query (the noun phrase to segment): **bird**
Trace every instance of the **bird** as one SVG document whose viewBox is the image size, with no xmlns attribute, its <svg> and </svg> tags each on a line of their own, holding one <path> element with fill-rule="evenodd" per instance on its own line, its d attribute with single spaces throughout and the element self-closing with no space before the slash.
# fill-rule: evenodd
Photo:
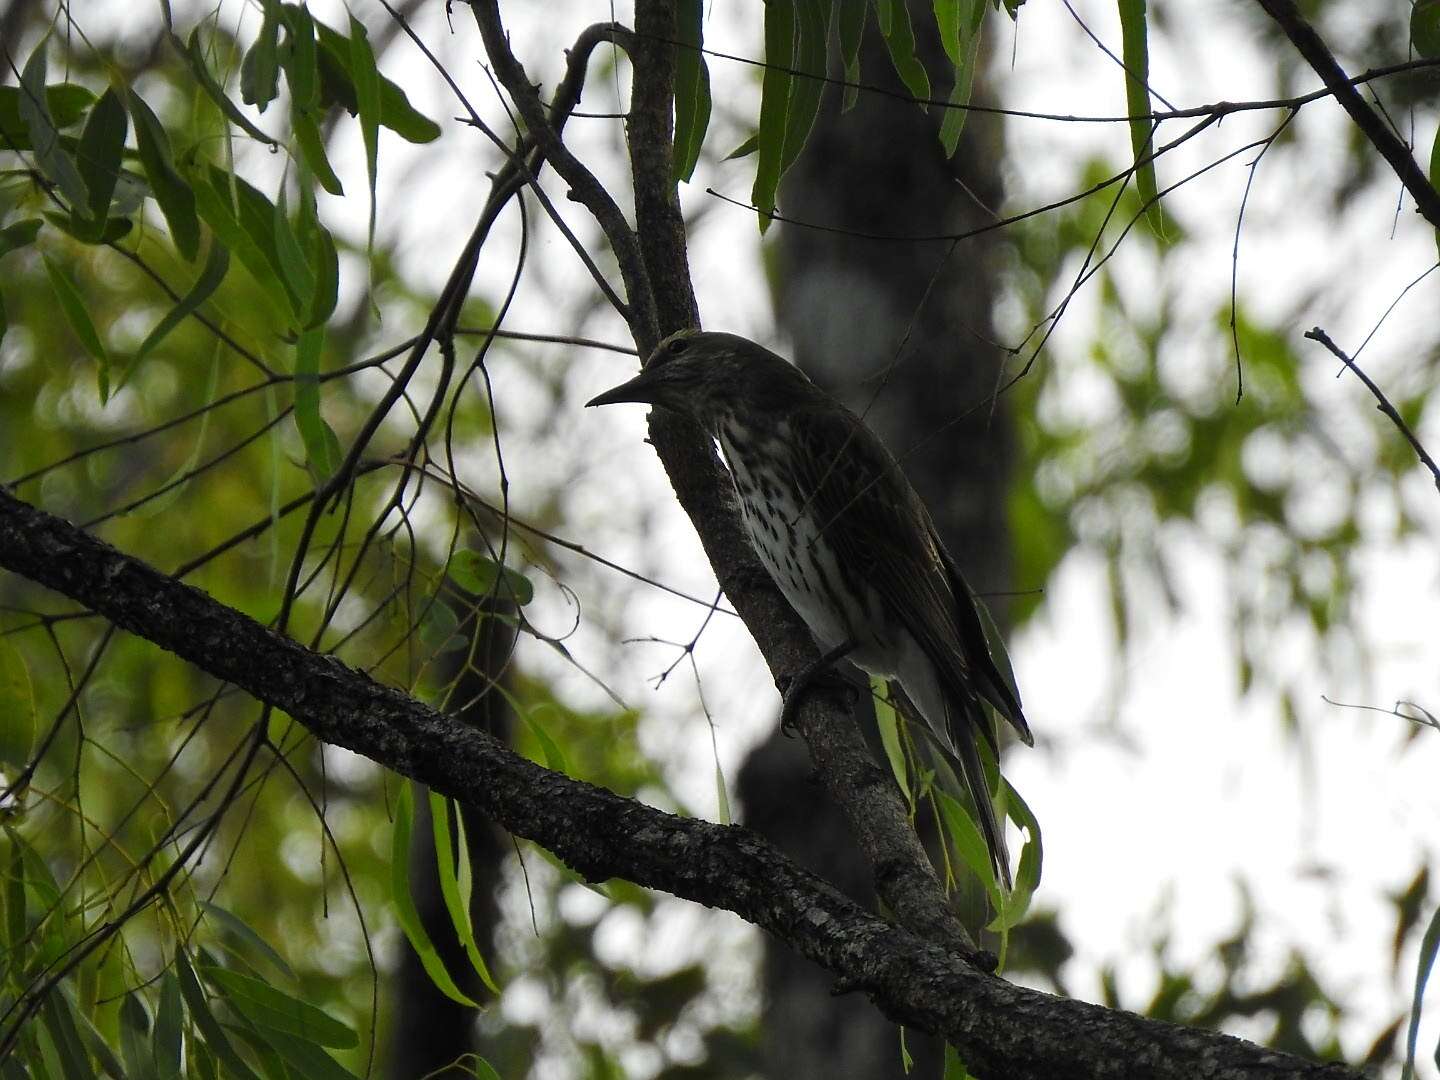
<svg viewBox="0 0 1440 1080">
<path fill-rule="evenodd" d="M 649 404 L 689 418 L 718 443 L 728 467 L 750 542 L 770 577 L 806 625 L 829 661 L 842 655 L 867 673 L 899 683 L 949 767 L 965 781 L 995 871 L 1010 889 L 1011 879 L 1003 826 L 998 820 L 976 739 L 984 739 L 999 760 L 996 736 L 986 705 L 1006 720 L 1026 745 L 1034 743 L 1013 679 L 1003 674 L 987 639 L 977 598 L 943 544 L 930 513 L 883 443 L 855 414 L 781 356 L 737 334 L 684 329 L 668 336 L 653 350 L 637 376 L 589 400 L 586 407 L 628 402 Z M 786 702 L 798 689 L 803 675 L 786 688 Z"/>
</svg>

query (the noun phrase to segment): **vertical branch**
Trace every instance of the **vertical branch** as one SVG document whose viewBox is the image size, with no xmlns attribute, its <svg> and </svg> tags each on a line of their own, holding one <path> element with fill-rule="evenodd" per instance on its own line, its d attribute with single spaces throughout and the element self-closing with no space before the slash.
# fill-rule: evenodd
<svg viewBox="0 0 1440 1080">
<path fill-rule="evenodd" d="M 877 765 L 842 694 L 808 695 L 796 719 L 828 794 L 840 808 L 871 869 L 877 893 L 901 925 L 991 970 L 995 959 L 977 949 L 952 909 L 909 818 L 905 802 L 890 776 Z M 691 423 L 657 408 L 650 413 L 649 434 L 677 497 L 694 524 L 720 584 L 749 630 L 777 681 L 812 664 L 819 654 L 808 630 L 761 567 L 743 531 L 731 483 L 710 441 Z M 654 289 L 661 328 L 669 332 L 699 322 L 689 273 L 684 228 L 673 177 L 672 115 L 675 71 L 673 0 L 637 0 L 631 105 L 627 128 L 640 248 Z M 653 343 L 637 342 L 645 354 Z"/>
</svg>

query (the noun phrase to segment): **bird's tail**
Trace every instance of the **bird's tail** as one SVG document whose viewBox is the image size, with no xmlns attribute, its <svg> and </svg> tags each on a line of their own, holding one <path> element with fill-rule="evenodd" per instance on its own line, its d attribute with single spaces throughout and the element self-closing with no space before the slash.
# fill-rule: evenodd
<svg viewBox="0 0 1440 1080">
<path fill-rule="evenodd" d="M 984 768 L 973 730 L 966 729 L 956 733 L 957 755 L 959 768 L 976 809 L 979 822 L 993 865 L 1002 879 L 1007 892 L 1013 887 L 1003 824 L 997 819 Z"/>
</svg>

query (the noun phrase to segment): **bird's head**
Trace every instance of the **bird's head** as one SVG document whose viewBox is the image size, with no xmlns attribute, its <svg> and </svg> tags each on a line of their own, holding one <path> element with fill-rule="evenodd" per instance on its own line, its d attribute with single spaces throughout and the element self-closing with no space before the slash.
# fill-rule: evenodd
<svg viewBox="0 0 1440 1080">
<path fill-rule="evenodd" d="M 713 433 L 723 416 L 739 412 L 750 416 L 784 406 L 798 395 L 815 391 L 805 376 L 782 358 L 743 337 L 724 333 L 682 330 L 662 340 L 646 361 L 640 375 L 589 400 L 587 406 L 629 402 L 648 403 L 686 416 Z"/>
</svg>

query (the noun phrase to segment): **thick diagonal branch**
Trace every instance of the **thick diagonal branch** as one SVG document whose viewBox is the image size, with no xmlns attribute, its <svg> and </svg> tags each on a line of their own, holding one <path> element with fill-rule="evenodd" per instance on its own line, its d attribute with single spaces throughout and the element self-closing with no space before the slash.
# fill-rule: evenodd
<svg viewBox="0 0 1440 1080">
<path fill-rule="evenodd" d="M 1156 1080 L 1227 1080 L 1263 1076 L 1273 1080 L 1360 1080 L 1360 1074 L 1338 1065 L 1318 1065 L 1211 1032 L 1189 1029 L 1017 987 L 976 970 L 961 957 L 869 913 L 745 829 L 680 818 L 541 767 L 507 749 L 490 736 L 271 631 L 243 614 L 0 489 L 0 566 L 54 590 L 297 719 L 319 739 L 369 757 L 383 766 L 472 805 L 517 835 L 535 840 L 591 881 L 617 877 L 741 915 L 835 974 L 840 986 L 865 990 L 889 1017 L 948 1039 L 959 1049 L 974 1075 L 1019 1080 L 1152 1077 Z"/>
</svg>

